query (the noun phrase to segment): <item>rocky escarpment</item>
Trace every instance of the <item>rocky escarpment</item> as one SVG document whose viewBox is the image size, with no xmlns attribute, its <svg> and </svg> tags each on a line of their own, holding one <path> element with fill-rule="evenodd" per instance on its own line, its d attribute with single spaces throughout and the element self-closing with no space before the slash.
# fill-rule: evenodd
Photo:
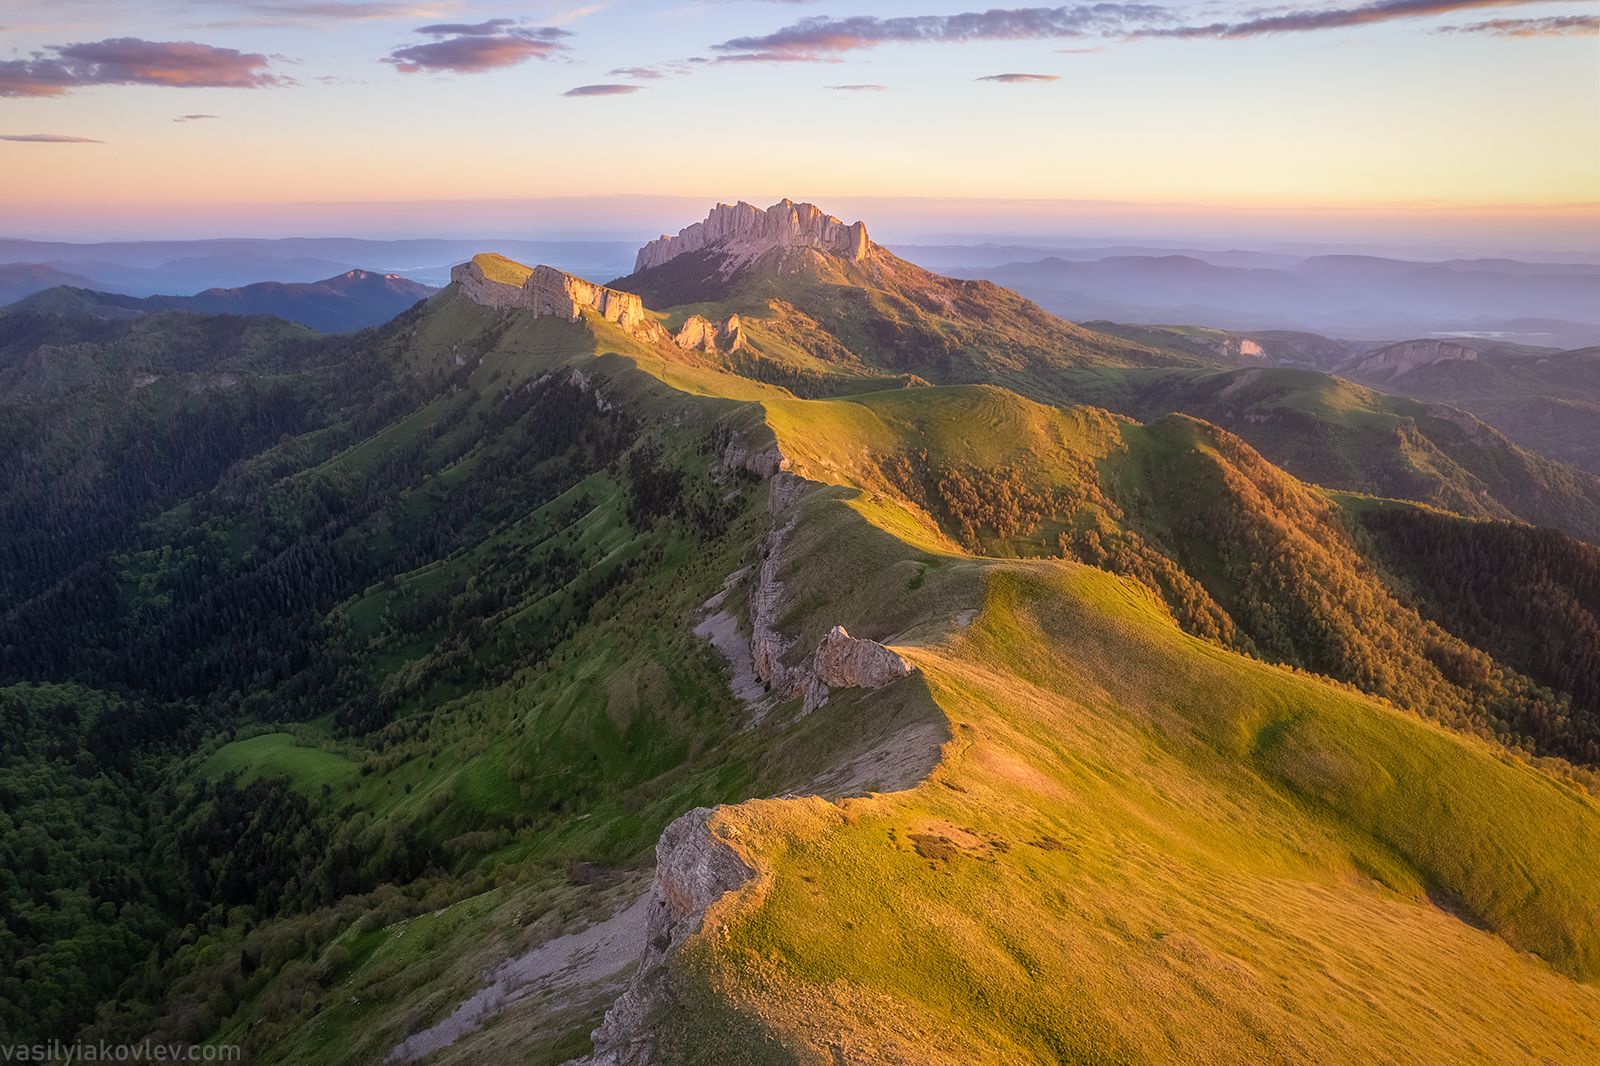
<svg viewBox="0 0 1600 1066">
<path fill-rule="evenodd" d="M 586 312 L 593 312 L 631 334 L 651 342 L 711 354 L 731 354 L 747 348 L 743 326 L 737 313 L 717 323 L 697 314 L 689 316 L 674 335 L 650 314 L 637 294 L 592 283 L 553 267 L 540 265 L 530 269 L 498 255 L 483 254 L 452 269 L 452 279 L 463 295 L 479 304 L 502 310 L 520 310 L 576 322 Z"/>
<path fill-rule="evenodd" d="M 688 317 L 673 338 L 680 348 L 698 350 L 710 353 L 731 353 L 743 350 L 747 347 L 740 318 L 737 314 L 729 315 L 722 323 L 715 323 L 697 314 Z"/>
<path fill-rule="evenodd" d="M 1355 376 L 1390 379 L 1427 365 L 1451 361 L 1477 361 L 1479 352 L 1469 346 L 1456 342 L 1429 339 L 1408 341 L 1381 348 L 1346 364 L 1342 371 Z"/>
<path fill-rule="evenodd" d="M 742 201 L 733 205 L 717 204 L 703 221 L 684 228 L 675 236 L 664 235 L 646 244 L 636 256 L 635 273 L 663 265 L 682 255 L 709 249 L 722 254 L 725 272 L 778 248 L 811 248 L 845 257 L 854 263 L 865 260 L 873 249 L 863 222 L 847 224 L 812 204 L 784 200 L 764 210 Z"/>
<path fill-rule="evenodd" d="M 600 1026 L 592 1032 L 594 1053 L 570 1066 L 644 1066 L 656 1060 L 654 1021 L 675 1002 L 665 964 L 686 939 L 700 931 L 709 905 L 753 878 L 756 873 L 732 848 L 717 837 L 710 826 L 713 810 L 701 807 L 688 812 L 667 826 L 656 846 L 656 871 L 649 897 L 645 949 L 638 968 L 623 994 L 613 1003 Z"/>
<path fill-rule="evenodd" d="M 629 331 L 636 331 L 651 322 L 638 295 L 597 285 L 553 267 L 542 265 L 531 268 L 518 284 L 512 282 L 526 269 L 499 257 L 480 256 L 453 268 L 451 277 L 464 295 L 478 303 L 500 309 L 522 309 L 541 315 L 552 315 L 576 322 L 584 310 L 591 310 Z"/>
<path fill-rule="evenodd" d="M 796 642 L 776 628 L 782 605 L 783 586 L 779 577 L 785 541 L 799 517 L 791 513 L 771 530 L 762 545 L 761 556 L 750 587 L 747 610 L 751 628 L 750 652 L 756 677 L 781 699 L 802 698 L 802 713 L 809 713 L 826 703 L 832 688 L 877 688 L 910 674 L 914 668 L 902 657 L 877 641 L 852 637 L 843 626 L 835 625 L 804 661 L 791 667 L 783 661 Z M 788 461 L 775 446 L 759 450 L 746 447 L 736 438 L 728 443 L 723 458 L 724 469 L 746 469 L 768 479 L 768 510 L 781 518 L 813 483 L 789 471 Z"/>
<path fill-rule="evenodd" d="M 1254 340 L 1246 337 L 1227 335 L 1221 335 L 1202 339 L 1202 343 L 1219 355 L 1235 358 L 1262 358 L 1266 354 L 1262 346 Z"/>
<path fill-rule="evenodd" d="M 712 829 L 713 809 L 696 808 L 669 824 L 656 846 L 656 871 L 649 897 L 645 947 L 637 971 L 592 1035 L 594 1052 L 566 1066 L 649 1066 L 659 1060 L 658 1022 L 668 1011 L 680 1007 L 667 965 L 688 938 L 702 931 L 709 906 L 757 876 L 751 865 Z M 725 445 L 722 470 L 750 472 L 768 481 L 768 510 L 778 520 L 764 543 L 747 603 L 752 627 L 750 650 L 756 676 L 785 698 L 804 697 L 806 713 L 825 702 L 832 687 L 876 688 L 909 675 L 915 669 L 901 656 L 879 643 L 850 636 L 843 626 L 834 626 L 801 666 L 787 667 L 782 658 L 794 643 L 775 628 L 784 588 L 778 577 L 782 545 L 799 520 L 794 504 L 816 484 L 789 471 L 790 462 L 773 443 L 761 448 L 736 435 Z M 895 738 L 912 752 L 876 753 L 869 770 L 873 781 L 882 783 L 885 774 L 905 764 L 907 783 L 922 779 L 949 734 L 920 725 Z M 897 754 L 899 761 L 885 770 L 884 754 Z M 841 783 L 854 779 L 846 766 L 838 776 Z"/>
</svg>

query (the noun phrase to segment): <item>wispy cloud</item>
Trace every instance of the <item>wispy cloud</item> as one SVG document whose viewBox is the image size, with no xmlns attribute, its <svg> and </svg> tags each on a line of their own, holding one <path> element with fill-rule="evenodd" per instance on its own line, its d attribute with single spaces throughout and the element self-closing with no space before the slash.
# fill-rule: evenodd
<svg viewBox="0 0 1600 1066">
<path fill-rule="evenodd" d="M 1042 83 L 1056 82 L 1061 79 L 1056 75 L 1033 73 L 1004 73 L 977 78 L 976 81 L 992 82 L 1009 84 Z"/>
<path fill-rule="evenodd" d="M 642 86 L 627 84 L 615 84 L 610 83 L 579 86 L 565 91 L 562 95 L 566 97 L 594 97 L 624 95 L 642 91 Z"/>
<path fill-rule="evenodd" d="M 1436 32 L 1444 34 L 1459 34 L 1468 33 L 1515 38 L 1526 38 L 1600 35 L 1600 15 L 1579 15 L 1536 18 L 1513 18 L 1488 20 L 1465 25 L 1441 27 Z"/>
<path fill-rule="evenodd" d="M 158 42 L 126 37 L 48 47 L 26 59 L 0 61 L 0 96 L 58 96 L 78 88 L 100 85 L 148 85 L 184 88 L 207 87 L 256 88 L 286 84 L 287 80 L 271 72 L 267 56 L 192 42 Z"/>
<path fill-rule="evenodd" d="M 1135 2 L 1098 2 L 1052 7 L 1000 8 L 962 13 L 881 17 L 873 15 L 807 17 L 767 34 L 737 37 L 711 46 L 719 62 L 831 62 L 847 53 L 886 45 L 1029 40 L 1124 40 L 1144 38 L 1231 39 L 1331 29 L 1560 0 L 1374 0 L 1370 3 L 1338 6 L 1258 8 L 1233 21 L 1189 23 L 1172 6 Z M 1512 20 L 1484 23 L 1481 32 L 1512 36 L 1544 36 L 1588 32 L 1591 16 L 1569 18 Z M 1067 52 L 1095 50 L 1088 45 Z"/>
<path fill-rule="evenodd" d="M 527 26 L 508 18 L 497 18 L 478 23 L 444 23 L 419 27 L 417 33 L 438 38 L 432 42 L 399 48 L 383 59 L 403 73 L 445 72 L 456 73 L 479 73 L 515 65 L 534 58 L 548 58 L 566 49 L 559 39 L 570 36 L 570 32 L 554 26 Z"/>
<path fill-rule="evenodd" d="M 577 6 L 548 17 L 546 21 L 553 25 L 567 25 L 591 15 L 605 10 L 610 6 L 610 2 L 603 2 Z"/>
<path fill-rule="evenodd" d="M 1354 27 L 1386 22 L 1452 14 L 1457 12 L 1551 2 L 1548 0 L 1378 0 L 1364 5 L 1279 10 L 1236 22 L 1218 22 L 1202 25 L 1156 27 L 1140 32 L 1138 36 L 1177 38 L 1206 38 L 1233 39 Z"/>
<path fill-rule="evenodd" d="M 642 80 L 659 80 L 667 77 L 666 73 L 654 67 L 640 66 L 618 68 L 608 71 L 608 76 L 619 77 L 627 77 Z"/>
<path fill-rule="evenodd" d="M 856 92 L 880 92 L 887 91 L 888 87 L 882 84 L 870 83 L 862 83 L 860 84 L 842 84 L 826 86 L 826 88 L 839 91 Z"/>
<path fill-rule="evenodd" d="M 96 139 L 69 135 L 49 134 L 0 134 L 0 141 L 26 143 L 75 144 L 100 144 L 105 142 Z"/>
<path fill-rule="evenodd" d="M 434 2 L 418 2 L 414 0 L 235 0 L 227 6 L 240 11 L 240 15 L 199 24 L 201 28 L 261 28 L 313 26 L 336 22 L 392 21 L 444 17 L 459 8 L 459 0 L 438 0 Z"/>
<path fill-rule="evenodd" d="M 822 16 L 806 18 L 770 34 L 738 37 L 712 46 L 725 58 L 743 61 L 823 61 L 843 53 L 897 43 L 948 43 L 1069 38 L 1116 33 L 1170 21 L 1170 11 L 1157 5 L 1137 3 L 1092 3 L 1067 6 L 1003 9 L 948 15 L 926 15 L 883 18 L 868 15 L 840 18 Z"/>
<path fill-rule="evenodd" d="M 176 117 L 171 121 L 177 123 L 184 123 L 207 120 L 217 119 L 219 116 L 212 114 L 189 114 Z"/>
</svg>

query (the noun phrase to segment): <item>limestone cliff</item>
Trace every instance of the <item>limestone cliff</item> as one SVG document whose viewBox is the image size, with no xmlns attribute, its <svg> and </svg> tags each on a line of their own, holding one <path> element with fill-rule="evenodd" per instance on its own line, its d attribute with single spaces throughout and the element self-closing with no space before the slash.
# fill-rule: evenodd
<svg viewBox="0 0 1600 1066">
<path fill-rule="evenodd" d="M 571 1066 L 642 1066 L 657 1061 L 654 1021 L 675 1002 L 665 964 L 682 943 L 701 929 L 708 906 L 754 877 L 756 873 L 735 851 L 715 835 L 710 824 L 714 811 L 704 807 L 692 810 L 670 823 L 656 846 L 656 872 L 649 899 L 645 947 L 638 968 L 624 993 L 613 1003 L 600 1026 L 592 1032 L 594 1052 Z"/>
<path fill-rule="evenodd" d="M 1387 379 L 1399 376 L 1420 367 L 1448 361 L 1476 361 L 1479 355 L 1475 349 L 1460 343 L 1435 339 L 1408 341 L 1378 349 L 1347 364 L 1342 371 L 1354 376 Z"/>
<path fill-rule="evenodd" d="M 664 235 L 642 247 L 636 258 L 635 273 L 659 266 L 685 254 L 712 248 L 723 256 L 725 270 L 751 261 L 777 248 L 811 248 L 843 256 L 853 262 L 865 261 L 873 248 L 863 222 L 847 224 L 810 203 L 798 203 L 785 199 L 764 210 L 742 201 L 733 205 L 717 204 L 704 221 L 686 227 L 675 236 Z"/>
<path fill-rule="evenodd" d="M 737 314 L 728 316 L 721 324 L 714 323 L 699 314 L 689 316 L 674 336 L 675 343 L 681 348 L 704 351 L 708 353 L 730 353 L 740 351 L 746 347 L 741 321 Z"/>
<path fill-rule="evenodd" d="M 689 351 L 730 354 L 747 348 L 742 322 L 736 313 L 718 323 L 694 314 L 672 335 L 647 311 L 639 295 L 590 282 L 550 266 L 526 267 L 498 255 L 482 254 L 453 268 L 451 278 L 463 295 L 477 303 L 500 310 L 521 310 L 576 321 L 589 310 L 639 338 Z"/>
<path fill-rule="evenodd" d="M 451 276 L 464 295 L 481 304 L 495 308 L 528 310 L 541 315 L 553 315 L 575 322 L 587 308 L 631 332 L 641 329 L 649 320 L 639 296 L 594 284 L 553 267 L 540 265 L 529 270 L 499 256 L 481 255 L 454 268 Z"/>
<path fill-rule="evenodd" d="M 802 698 L 802 713 L 809 713 L 826 703 L 833 688 L 877 688 L 910 674 L 914 668 L 902 656 L 876 641 L 852 637 L 842 625 L 835 625 L 802 662 L 790 666 L 783 661 L 797 641 L 778 630 L 777 622 L 782 612 L 783 586 L 780 578 L 785 542 L 799 518 L 789 509 L 815 483 L 788 471 L 789 462 L 775 446 L 759 450 L 748 447 L 736 437 L 728 443 L 723 458 L 724 469 L 746 469 L 768 479 L 768 510 L 777 519 L 763 544 L 748 594 L 747 613 L 751 627 L 750 650 L 755 676 L 781 699 Z"/>
<path fill-rule="evenodd" d="M 676 995 L 668 964 L 687 940 L 702 930 L 709 907 L 757 877 L 757 872 L 736 849 L 738 838 L 723 839 L 713 827 L 714 809 L 696 808 L 669 824 L 656 845 L 656 871 L 649 897 L 645 944 L 638 969 L 592 1034 L 593 1052 L 566 1066 L 649 1066 L 662 1060 L 657 1024 L 666 1012 L 684 1007 Z M 721 456 L 724 471 L 747 471 L 768 480 L 768 511 L 775 517 L 750 589 L 751 652 L 756 675 L 785 698 L 803 696 L 805 713 L 826 702 L 831 687 L 876 688 L 909 675 L 914 668 L 898 654 L 878 642 L 854 638 L 841 626 L 834 626 L 802 664 L 788 667 L 781 658 L 796 643 L 775 628 L 784 588 L 778 578 L 782 546 L 799 521 L 794 504 L 816 484 L 789 471 L 790 462 L 773 443 L 763 447 L 734 435 Z M 949 734 L 945 732 L 933 739 L 926 758 L 915 760 L 910 780 L 922 780 Z M 874 762 L 873 781 L 883 781 L 881 754 Z"/>
</svg>

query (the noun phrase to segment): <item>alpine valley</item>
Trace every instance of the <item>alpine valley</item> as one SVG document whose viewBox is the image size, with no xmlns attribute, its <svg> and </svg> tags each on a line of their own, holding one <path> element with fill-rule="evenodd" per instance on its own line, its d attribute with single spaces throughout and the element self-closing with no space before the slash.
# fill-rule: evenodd
<svg viewBox="0 0 1600 1066">
<path fill-rule="evenodd" d="M 1357 351 L 1309 335 L 1070 323 L 995 283 L 932 274 L 813 205 L 785 200 L 765 210 L 740 202 L 638 250 L 634 272 L 603 284 L 483 250 L 435 293 L 383 275 L 345 276 L 397 318 L 353 333 L 347 307 L 313 285 L 167 299 L 102 298 L 71 278 L 0 313 L 0 867 L 0 1040 L 233 1043 L 254 1063 L 917 1064 L 1600 1061 L 1600 492 L 1586 354 L 1562 363 L 1562 396 L 1537 395 L 1539 352 L 1411 343 Z"/>
</svg>

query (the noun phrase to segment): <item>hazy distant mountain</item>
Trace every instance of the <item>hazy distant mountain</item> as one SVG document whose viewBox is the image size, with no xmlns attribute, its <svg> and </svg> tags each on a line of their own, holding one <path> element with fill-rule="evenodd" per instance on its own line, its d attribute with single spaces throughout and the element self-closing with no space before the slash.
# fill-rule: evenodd
<svg viewBox="0 0 1600 1066">
<path fill-rule="evenodd" d="M 1236 249 L 1202 249 L 1185 246 L 1159 246 L 1126 244 L 1073 247 L 1052 245 L 985 242 L 973 244 L 892 244 L 889 248 L 906 259 L 931 270 L 957 272 L 1053 258 L 1074 262 L 1090 262 L 1112 257 L 1135 256 L 1150 257 L 1185 256 L 1199 259 L 1217 266 L 1247 268 L 1288 268 L 1302 262 L 1304 257 L 1290 254 Z"/>
<path fill-rule="evenodd" d="M 1526 447 L 1594 473 L 1600 473 L 1600 346 L 1562 352 L 1471 339 L 1458 342 L 1428 340 L 1404 342 L 1356 357 L 1339 370 L 1339 374 L 1422 400 L 1447 403 L 1470 411 Z"/>
<path fill-rule="evenodd" d="M 212 288 L 191 296 L 152 296 L 142 298 L 94 291 L 76 287 L 63 287 L 39 292 L 13 305 L 13 309 L 120 319 L 163 310 L 179 310 L 207 314 L 274 316 L 324 332 L 346 332 L 384 323 L 437 290 L 397 275 L 354 270 L 312 283 L 265 282 L 236 288 Z"/>
<path fill-rule="evenodd" d="M 45 264 L 35 263 L 11 263 L 0 266 L 0 307 L 37 292 L 57 286 L 72 286 L 93 287 L 97 282 L 80 275 L 65 272 Z"/>
<path fill-rule="evenodd" d="M 142 296 L 178 292 L 194 292 L 215 287 L 234 288 L 265 281 L 310 282 L 358 268 L 401 275 L 429 284 L 443 285 L 448 281 L 450 267 L 489 246 L 515 257 L 554 265 L 597 281 L 629 270 L 635 245 L 616 241 L 451 240 L 447 239 L 375 240 L 348 238 L 289 238 L 272 240 L 238 239 L 77 243 L 0 239 L 0 263 L 36 263 L 94 280 L 72 284 Z"/>
<path fill-rule="evenodd" d="M 1116 255 L 1085 261 L 1056 254 L 1030 261 L 952 268 L 962 276 L 986 278 L 1021 292 L 1055 313 L 1078 320 L 1099 318 L 1138 323 L 1189 322 L 1235 330 L 1304 329 L 1373 340 L 1438 333 L 1504 334 L 1507 339 L 1567 348 L 1600 342 L 1600 265 L 1527 263 L 1498 259 L 1429 263 L 1352 255 L 1318 256 L 1274 266 L 1242 266 L 1236 257 L 1224 265 L 1198 253 L 1178 255 Z"/>
</svg>

